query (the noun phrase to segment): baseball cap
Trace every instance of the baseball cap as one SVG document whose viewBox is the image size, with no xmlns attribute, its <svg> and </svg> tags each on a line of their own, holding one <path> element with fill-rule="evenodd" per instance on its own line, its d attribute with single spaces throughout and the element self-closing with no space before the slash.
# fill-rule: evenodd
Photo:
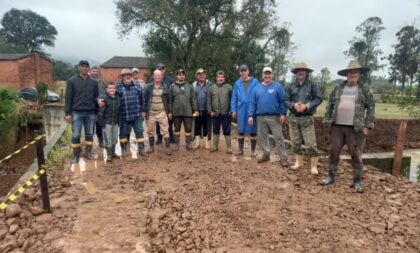
<svg viewBox="0 0 420 253">
<path fill-rule="evenodd" d="M 183 69 L 179 69 L 176 71 L 176 75 L 177 75 L 182 72 L 182 73 L 186 74 L 185 70 Z"/>
<path fill-rule="evenodd" d="M 133 68 L 130 70 L 134 73 L 135 72 L 139 72 L 139 69 L 137 68 Z"/>
<path fill-rule="evenodd" d="M 204 69 L 203 68 L 199 68 L 199 70 L 198 68 L 195 74 L 197 74 L 195 75 L 202 73 L 206 73 Z"/>
<path fill-rule="evenodd" d="M 85 65 L 89 67 L 90 66 L 88 61 L 86 60 L 80 60 L 78 65 L 81 66 L 81 65 Z"/>
<path fill-rule="evenodd" d="M 166 68 L 166 65 L 162 63 L 158 63 L 155 65 L 155 69 L 159 69 L 163 67 L 164 68 Z"/>
<path fill-rule="evenodd" d="M 264 67 L 263 69 L 263 73 L 268 72 L 272 73 L 273 71 L 271 67 Z"/>
<path fill-rule="evenodd" d="M 244 64 L 240 65 L 239 69 L 240 71 L 245 70 L 249 70 L 248 66 Z"/>
</svg>

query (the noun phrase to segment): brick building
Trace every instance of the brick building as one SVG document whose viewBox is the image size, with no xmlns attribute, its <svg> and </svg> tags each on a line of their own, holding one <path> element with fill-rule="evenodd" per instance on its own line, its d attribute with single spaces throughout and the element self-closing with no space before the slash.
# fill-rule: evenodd
<svg viewBox="0 0 420 253">
<path fill-rule="evenodd" d="M 53 87 L 52 64 L 51 60 L 43 56 L 34 53 L 32 54 L 0 54 L 0 87 L 11 87 L 17 89 L 21 89 L 27 87 L 35 87 L 37 83 L 42 82 L 47 83 L 50 89 L 54 88 Z"/>
<path fill-rule="evenodd" d="M 119 56 L 115 56 L 107 61 L 103 63 L 100 67 L 101 79 L 106 81 L 115 82 L 120 79 L 119 74 L 123 68 L 130 68 L 130 69 L 135 67 L 139 69 L 140 73 L 140 78 L 146 82 L 149 76 L 150 76 L 150 72 L 147 67 L 147 58 L 143 57 L 133 57 Z"/>
</svg>

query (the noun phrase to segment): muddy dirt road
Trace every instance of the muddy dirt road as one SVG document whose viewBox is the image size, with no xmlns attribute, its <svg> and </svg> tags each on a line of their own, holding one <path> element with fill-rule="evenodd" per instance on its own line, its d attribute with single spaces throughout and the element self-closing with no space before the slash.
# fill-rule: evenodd
<svg viewBox="0 0 420 253">
<path fill-rule="evenodd" d="M 271 156 L 272 162 L 260 165 L 247 154 L 238 158 L 223 152 L 211 153 L 204 149 L 188 152 L 184 148 L 170 156 L 165 156 L 162 146 L 158 146 L 157 151 L 148 158 L 119 160 L 105 165 L 100 154 L 98 161 L 71 167 L 55 180 L 60 185 L 71 182 L 64 190 L 57 186 L 57 191 L 52 194 L 53 211 L 47 234 L 41 242 L 27 252 L 168 252 L 231 253 L 286 252 L 420 252 L 420 186 L 403 179 L 396 179 L 367 166 L 364 178 L 366 194 L 357 194 L 348 186 L 352 179 L 350 167 L 344 163 L 344 173 L 339 175 L 335 185 L 322 187 L 317 183 L 326 174 L 325 159 L 320 162 L 322 174 L 318 176 L 310 175 L 308 167 L 297 171 L 282 169 L 276 161 L 279 157 Z"/>
</svg>

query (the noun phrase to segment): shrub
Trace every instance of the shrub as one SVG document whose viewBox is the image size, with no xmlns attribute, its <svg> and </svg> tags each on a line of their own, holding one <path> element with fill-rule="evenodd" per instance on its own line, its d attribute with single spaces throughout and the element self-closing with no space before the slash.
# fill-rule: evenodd
<svg viewBox="0 0 420 253">
<path fill-rule="evenodd" d="M 47 96 L 48 86 L 47 84 L 43 82 L 39 82 L 36 86 L 36 89 L 38 93 L 38 103 L 41 105 L 45 104 L 47 100 Z"/>
</svg>

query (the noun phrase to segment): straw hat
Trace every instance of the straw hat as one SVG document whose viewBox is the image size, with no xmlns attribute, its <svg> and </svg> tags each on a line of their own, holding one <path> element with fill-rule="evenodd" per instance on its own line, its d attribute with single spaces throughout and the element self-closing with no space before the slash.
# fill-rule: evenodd
<svg viewBox="0 0 420 253">
<path fill-rule="evenodd" d="M 314 72 L 313 71 L 313 69 L 308 68 L 306 64 L 307 63 L 301 62 L 300 63 L 296 63 L 294 67 L 291 71 L 294 75 L 295 74 L 300 70 L 304 70 L 308 73 Z"/>
<path fill-rule="evenodd" d="M 125 68 L 121 70 L 120 75 L 121 77 L 125 75 L 132 75 L 132 73 L 131 69 L 127 68 Z"/>
<path fill-rule="evenodd" d="M 198 68 L 195 74 L 197 75 L 201 73 L 206 73 L 204 69 L 203 68 L 199 68 L 199 70 Z"/>
<path fill-rule="evenodd" d="M 346 69 L 343 69 L 337 72 L 338 75 L 343 76 L 347 76 L 347 72 L 351 70 L 359 70 L 361 74 L 363 74 L 369 72 L 370 69 L 366 67 L 362 67 L 358 61 L 359 60 L 351 60 L 348 65 Z"/>
</svg>

